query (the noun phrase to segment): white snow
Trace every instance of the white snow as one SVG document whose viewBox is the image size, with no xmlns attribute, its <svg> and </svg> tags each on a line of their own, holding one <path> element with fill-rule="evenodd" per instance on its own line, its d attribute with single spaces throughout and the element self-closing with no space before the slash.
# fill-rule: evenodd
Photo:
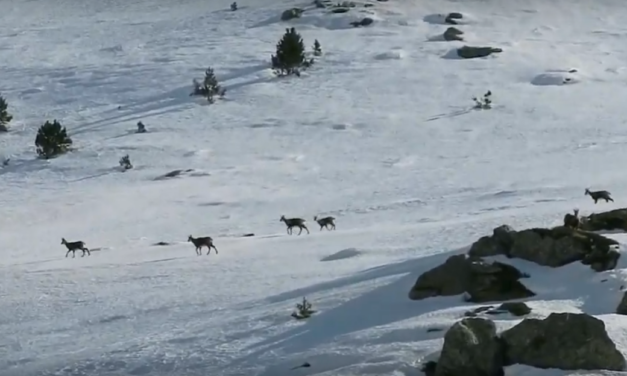
<svg viewBox="0 0 627 376">
<path fill-rule="evenodd" d="M 145 1 L 3 0 L 0 15 L 0 89 L 14 117 L 9 134 L 0 134 L 0 157 L 11 157 L 10 165 L 0 169 L 0 368 L 1 376 L 60 375 L 268 375 L 418 375 L 419 362 L 437 356 L 445 330 L 471 306 L 456 297 L 411 301 L 406 296 L 417 276 L 505 222 L 517 228 L 552 226 L 576 206 L 583 214 L 625 206 L 627 145 L 627 54 L 624 21 L 627 9 L 619 0 L 439 1 L 392 0 L 334 16 L 314 8 L 307 0 L 240 0 L 238 12 L 229 11 L 230 0 Z M 579 264 L 553 270 L 519 262 L 539 295 L 528 300 L 538 318 L 552 312 L 589 312 L 603 319 L 621 351 L 627 353 L 627 320 L 613 313 L 627 282 L 625 258 L 616 272 L 595 273 Z M 318 38 L 324 55 L 299 78 L 275 78 L 268 62 L 284 30 L 295 25 L 309 49 Z M 64 123 L 77 150 L 47 162 L 35 158 L 34 140 L 38 126 L 54 118 Z M 213 106 L 190 96 L 192 78 L 200 78 L 211 65 L 228 94 Z M 436 15 L 450 12 L 469 15 L 458 27 L 473 37 L 471 42 L 431 42 L 447 28 Z M 446 60 L 447 52 L 464 44 L 504 48 L 494 59 Z M 90 257 L 65 258 L 61 238 L 84 241 L 93 251 Z M 220 254 L 196 256 L 188 235 L 213 237 Z M 306 218 L 311 234 L 288 236 L 279 216 Z M 305 296 L 318 312 L 307 321 L 292 320 L 290 313 Z M 617 202 L 593 204 L 583 189 L 609 189 Z M 471 98 L 492 90 L 494 109 L 475 112 Z M 508 376 L 573 374 L 515 366 L 507 370 Z M 279 22 L 280 12 L 296 5 L 308 9 L 300 20 Z M 337 231 L 320 231 L 313 216 L 336 216 Z M 118 160 L 128 153 L 135 168 L 122 174 L 117 167 Z M 347 23 L 367 16 L 376 21 L 368 27 L 352 28 Z M 517 319 L 497 315 L 498 328 L 513 326 Z M 549 87 L 572 75 L 578 84 L 562 88 Z M 145 123 L 149 133 L 134 134 L 137 121 Z M 172 170 L 184 171 L 174 178 L 159 178 Z M 627 244 L 626 235 L 612 234 L 617 239 Z M 308 361 L 312 367 L 290 370 Z"/>
</svg>

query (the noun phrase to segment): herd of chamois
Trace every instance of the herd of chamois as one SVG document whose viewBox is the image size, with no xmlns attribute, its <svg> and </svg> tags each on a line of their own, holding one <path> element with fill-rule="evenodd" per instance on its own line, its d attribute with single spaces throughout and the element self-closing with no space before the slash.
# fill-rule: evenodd
<svg viewBox="0 0 627 376">
<path fill-rule="evenodd" d="M 563 222 L 565 227 L 570 227 L 576 229 L 580 227 L 581 223 L 579 216 L 579 209 L 574 208 L 573 213 L 574 214 L 568 213 L 564 216 Z M 596 191 L 591 191 L 588 189 L 586 189 L 584 195 L 589 195 L 593 199 L 595 204 L 600 200 L 605 200 L 605 202 L 614 202 L 609 191 L 604 190 Z"/>
<path fill-rule="evenodd" d="M 205 255 L 209 255 L 212 247 L 214 249 L 216 254 L 218 254 L 218 250 L 213 243 L 213 240 L 210 236 L 195 238 L 190 234 L 187 241 L 190 242 L 196 247 L 196 255 L 202 255 L 202 247 L 207 247 L 208 251 Z M 309 231 L 305 224 L 305 220 L 301 218 L 286 218 L 283 214 L 279 220 L 287 225 L 287 234 L 291 236 L 293 227 L 298 227 L 300 231 L 297 235 L 301 234 L 303 229 L 305 229 L 309 235 Z M 76 250 L 82 250 L 82 257 L 86 255 L 91 255 L 89 249 L 85 246 L 85 242 L 79 241 L 69 242 L 62 238 L 61 244 L 65 245 L 68 250 L 65 257 L 67 257 L 71 251 L 74 259 Z M 314 221 L 316 221 L 320 227 L 320 231 L 324 228 L 330 231 L 336 229 L 335 222 L 335 218 L 331 216 L 320 218 L 314 215 Z"/>
<path fill-rule="evenodd" d="M 208 251 L 205 255 L 209 255 L 212 247 L 218 255 L 218 251 L 213 243 L 213 239 L 210 236 L 194 238 L 191 234 L 188 239 L 196 248 L 196 255 L 202 255 L 202 247 L 207 247 Z M 292 230 L 295 226 L 299 228 L 299 233 L 296 235 L 301 235 L 303 229 L 309 234 L 310 232 L 305 224 L 307 220 L 300 218 L 286 218 L 283 214 L 280 219 L 287 227 L 287 234 L 292 236 Z M 76 250 L 82 250 L 82 258 L 86 253 L 89 257 L 90 252 L 83 241 L 67 242 L 63 237 L 61 244 L 65 245 L 67 248 L 66 258 L 71 251 L 74 259 Z M 609 191 L 604 190 L 594 191 L 586 189 L 584 195 L 588 195 L 593 199 L 595 204 L 600 200 L 605 200 L 605 202 L 614 202 Z M 568 213 L 564 216 L 564 226 L 574 228 L 580 227 L 579 209 L 574 209 L 574 214 Z M 314 221 L 316 221 L 320 227 L 320 231 L 324 228 L 330 231 L 335 229 L 335 218 L 331 216 L 320 218 L 314 215 Z"/>
</svg>

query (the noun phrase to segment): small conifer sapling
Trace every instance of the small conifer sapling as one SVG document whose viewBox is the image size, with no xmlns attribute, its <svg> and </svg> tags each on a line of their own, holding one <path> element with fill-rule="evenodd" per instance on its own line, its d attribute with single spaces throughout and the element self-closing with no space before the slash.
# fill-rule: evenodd
<svg viewBox="0 0 627 376">
<path fill-rule="evenodd" d="M 322 51 L 321 46 L 318 40 L 316 39 L 314 42 L 313 48 L 313 52 L 314 56 L 320 56 L 322 55 Z"/>
<path fill-rule="evenodd" d="M 226 94 L 226 89 L 222 88 L 219 84 L 212 68 L 208 68 L 205 73 L 205 77 L 202 83 L 201 83 L 196 80 L 193 81 L 194 91 L 191 95 L 203 96 L 207 99 L 209 103 L 214 103 L 215 101 L 214 97 L 217 96 L 221 98 Z"/>
<path fill-rule="evenodd" d="M 277 43 L 276 50 L 276 55 L 271 56 L 272 67 L 276 74 L 280 76 L 293 75 L 300 76 L 300 68 L 307 68 L 313 64 L 313 59 L 307 60 L 305 56 L 305 48 L 302 37 L 296 31 L 294 27 L 287 29 L 281 40 Z"/>
<path fill-rule="evenodd" d="M 55 119 L 53 122 L 46 121 L 39 129 L 36 137 L 35 144 L 37 148 L 37 154 L 43 158 L 48 159 L 66 152 L 73 143 L 71 139 L 67 134 L 66 129 Z"/>
<path fill-rule="evenodd" d="M 7 126 L 10 121 L 11 123 L 11 121 L 13 117 L 8 112 L 8 105 L 5 99 L 6 98 L 4 98 L 0 96 L 0 130 L 1 132 L 5 132 L 9 131 Z"/>
<path fill-rule="evenodd" d="M 233 2 L 230 7 L 232 11 L 236 11 L 238 8 L 238 6 L 236 2 Z"/>
<path fill-rule="evenodd" d="M 132 163 L 131 165 L 130 157 L 129 155 L 125 155 L 120 159 L 119 163 L 123 170 L 124 171 L 134 168 L 133 167 Z"/>
<path fill-rule="evenodd" d="M 147 132 L 144 124 L 142 123 L 144 122 L 139 121 L 137 124 L 137 129 L 136 133 L 145 133 Z"/>
<path fill-rule="evenodd" d="M 475 103 L 474 109 L 491 109 L 492 100 L 491 99 L 492 94 L 491 91 L 487 91 L 483 96 L 482 98 L 473 97 L 473 100 Z"/>
<path fill-rule="evenodd" d="M 302 303 L 296 304 L 296 311 L 293 312 L 291 316 L 298 320 L 306 319 L 310 317 L 315 313 L 310 302 L 306 300 L 304 296 Z"/>
</svg>

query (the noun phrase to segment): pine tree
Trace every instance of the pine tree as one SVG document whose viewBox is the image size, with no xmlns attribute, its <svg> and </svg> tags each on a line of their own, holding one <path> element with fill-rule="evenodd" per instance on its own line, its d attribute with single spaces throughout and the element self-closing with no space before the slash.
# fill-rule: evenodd
<svg viewBox="0 0 627 376">
<path fill-rule="evenodd" d="M 72 140 L 67 134 L 66 130 L 57 120 L 53 120 L 53 122 L 46 121 L 39 129 L 36 137 L 35 144 L 37 148 L 37 154 L 46 159 L 48 159 L 63 153 L 67 151 L 72 144 Z"/>
<path fill-rule="evenodd" d="M 233 2 L 231 5 L 231 9 L 232 11 L 236 11 L 238 8 L 237 2 Z"/>
<path fill-rule="evenodd" d="M 133 168 L 133 166 L 130 161 L 130 156 L 128 155 L 126 155 L 122 157 L 119 162 L 120 166 L 124 169 L 122 170 L 125 171 Z"/>
<path fill-rule="evenodd" d="M 310 318 L 316 311 L 312 310 L 312 304 L 307 301 L 305 297 L 304 296 L 302 303 L 298 304 L 296 304 L 296 308 L 297 310 L 293 312 L 291 316 L 298 320 Z"/>
<path fill-rule="evenodd" d="M 316 39 L 313 46 L 313 52 L 314 56 L 321 56 L 322 54 L 321 46 L 318 40 Z"/>
<path fill-rule="evenodd" d="M 191 95 L 197 95 L 206 97 L 210 104 L 215 102 L 214 98 L 217 94 L 220 98 L 224 96 L 226 92 L 226 89 L 222 88 L 218 83 L 217 79 L 212 68 L 208 68 L 205 73 L 205 77 L 202 83 L 200 83 L 196 80 L 193 81 L 194 91 Z"/>
<path fill-rule="evenodd" d="M 484 94 L 483 98 L 479 99 L 480 98 L 474 97 L 472 98 L 475 103 L 474 109 L 491 109 L 492 103 L 491 97 L 492 95 L 491 91 L 489 91 Z"/>
<path fill-rule="evenodd" d="M 279 76 L 295 74 L 300 77 L 300 72 L 299 68 L 303 67 L 307 67 L 313 63 L 313 58 L 311 61 L 307 61 L 305 57 L 305 49 L 302 37 L 296 31 L 293 27 L 290 29 L 286 29 L 286 32 L 282 38 L 277 44 L 276 49 L 276 55 L 272 55 L 272 67 Z"/>
<path fill-rule="evenodd" d="M 8 131 L 7 124 L 11 121 L 13 117 L 8 112 L 8 105 L 5 99 L 6 98 L 4 98 L 0 96 L 0 131 L 4 132 Z"/>
</svg>

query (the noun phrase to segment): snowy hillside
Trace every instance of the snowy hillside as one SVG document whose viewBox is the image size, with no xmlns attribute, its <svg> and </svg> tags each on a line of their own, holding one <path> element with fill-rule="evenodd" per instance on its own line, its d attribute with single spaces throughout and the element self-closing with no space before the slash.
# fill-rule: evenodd
<svg viewBox="0 0 627 376">
<path fill-rule="evenodd" d="M 230 11 L 231 1 L 3 0 L 0 5 L 0 90 L 13 116 L 8 133 L 0 133 L 0 160 L 10 159 L 0 172 L 0 376 L 164 375 L 280 376 L 285 375 L 421 375 L 420 364 L 441 351 L 445 330 L 476 305 L 456 296 L 411 300 L 407 296 L 420 274 L 440 264 L 504 223 L 520 229 L 561 225 L 564 214 L 578 207 L 583 215 L 627 206 L 627 50 L 625 46 L 627 9 L 622 1 L 360 0 L 345 13 L 330 13 L 306 0 L 240 0 L 238 11 Z M 578 263 L 554 270 L 524 262 L 515 265 L 531 275 L 531 317 L 543 317 L 552 312 L 585 312 L 603 319 L 618 350 L 627 356 L 627 318 L 614 314 L 627 280 L 627 259 L 622 257 L 614 270 L 597 273 Z M 287 27 L 296 27 L 309 51 L 317 38 L 324 53 L 299 77 L 275 77 L 269 60 Z M 68 130 L 75 150 L 49 160 L 37 159 L 35 139 L 39 126 L 56 118 Z M 228 93 L 214 104 L 190 95 L 194 78 L 200 79 L 209 66 Z M 464 41 L 445 41 L 442 35 L 449 26 L 440 14 L 462 13 L 458 22 Z M 503 49 L 485 58 L 460 59 L 454 51 L 464 45 Z M 508 366 L 506 376 L 569 375 L 573 372 Z M 197 256 L 189 237 L 211 236 L 219 253 Z M 61 239 L 86 242 L 90 257 L 66 258 Z M 310 234 L 288 235 L 280 216 L 305 218 Z M 289 314 L 305 296 L 317 311 L 309 320 L 295 321 Z M 492 109 L 475 111 L 472 98 L 492 91 Z M 584 189 L 611 191 L 614 202 L 593 202 Z M 335 216 L 336 231 L 320 230 L 313 217 Z M 306 8 L 300 18 L 281 22 L 281 13 L 292 7 Z M 499 331 L 511 326 L 521 318 L 494 316 Z M 128 154 L 135 168 L 121 173 L 117 160 Z M 374 22 L 361 28 L 349 25 L 366 17 Z M 188 171 L 170 179 L 162 177 L 173 170 Z M 146 125 L 147 133 L 134 133 L 139 121 Z M 625 244 L 625 234 L 607 235 Z M 307 361 L 312 367 L 291 370 Z"/>
</svg>

